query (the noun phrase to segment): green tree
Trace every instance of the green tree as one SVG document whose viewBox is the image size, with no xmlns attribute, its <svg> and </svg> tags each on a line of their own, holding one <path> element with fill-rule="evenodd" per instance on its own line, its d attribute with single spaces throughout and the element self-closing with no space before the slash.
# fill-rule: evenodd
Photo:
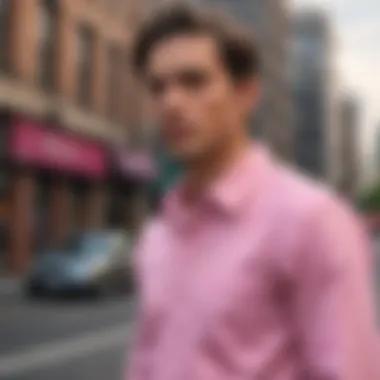
<svg viewBox="0 0 380 380">
<path fill-rule="evenodd" d="M 363 193 L 361 197 L 359 199 L 359 206 L 362 211 L 369 212 L 380 212 L 380 182 Z"/>
</svg>

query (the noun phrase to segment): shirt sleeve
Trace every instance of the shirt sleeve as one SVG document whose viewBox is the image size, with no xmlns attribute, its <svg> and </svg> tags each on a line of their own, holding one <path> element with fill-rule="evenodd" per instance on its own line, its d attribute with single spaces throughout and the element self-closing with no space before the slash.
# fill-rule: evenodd
<svg viewBox="0 0 380 380">
<path fill-rule="evenodd" d="M 353 213 L 346 207 L 331 201 L 318 209 L 310 223 L 304 225 L 303 243 L 297 259 L 297 278 L 295 283 L 294 312 L 296 334 L 302 366 L 299 380 L 380 380 L 379 364 L 380 360 L 379 337 L 376 327 L 374 300 L 373 268 L 371 262 L 371 251 L 368 237 Z"/>
</svg>

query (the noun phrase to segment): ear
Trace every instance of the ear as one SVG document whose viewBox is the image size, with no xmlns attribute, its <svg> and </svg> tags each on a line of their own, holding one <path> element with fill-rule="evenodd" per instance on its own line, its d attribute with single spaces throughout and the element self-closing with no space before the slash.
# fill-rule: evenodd
<svg viewBox="0 0 380 380">
<path fill-rule="evenodd" d="M 260 94 L 260 84 L 258 78 L 250 78 L 242 81 L 237 84 L 237 88 L 239 96 L 239 101 L 242 105 L 242 106 L 248 110 L 255 108 L 259 100 Z"/>
</svg>

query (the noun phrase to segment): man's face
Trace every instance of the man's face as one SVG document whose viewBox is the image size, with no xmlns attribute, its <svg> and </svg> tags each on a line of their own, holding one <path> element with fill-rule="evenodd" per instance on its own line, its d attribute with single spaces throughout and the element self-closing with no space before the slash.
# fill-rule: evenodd
<svg viewBox="0 0 380 380">
<path fill-rule="evenodd" d="M 252 91 L 247 90 L 250 86 L 234 83 L 224 65 L 214 40 L 208 36 L 200 35 L 187 35 L 173 37 L 162 42 L 153 49 L 148 61 L 146 72 L 148 87 L 152 100 L 154 110 L 159 122 L 161 135 L 170 153 L 176 158 L 186 163 L 198 160 L 243 132 L 241 129 L 254 101 Z"/>
</svg>

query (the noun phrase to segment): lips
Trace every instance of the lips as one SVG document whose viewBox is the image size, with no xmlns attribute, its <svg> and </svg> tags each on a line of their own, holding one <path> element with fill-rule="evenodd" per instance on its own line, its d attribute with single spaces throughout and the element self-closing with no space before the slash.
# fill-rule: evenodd
<svg viewBox="0 0 380 380">
<path fill-rule="evenodd" d="M 176 141 L 180 141 L 187 138 L 191 135 L 191 131 L 190 128 L 186 126 L 182 123 L 171 123 L 164 126 L 162 131 L 164 139 L 175 142 Z"/>
</svg>

